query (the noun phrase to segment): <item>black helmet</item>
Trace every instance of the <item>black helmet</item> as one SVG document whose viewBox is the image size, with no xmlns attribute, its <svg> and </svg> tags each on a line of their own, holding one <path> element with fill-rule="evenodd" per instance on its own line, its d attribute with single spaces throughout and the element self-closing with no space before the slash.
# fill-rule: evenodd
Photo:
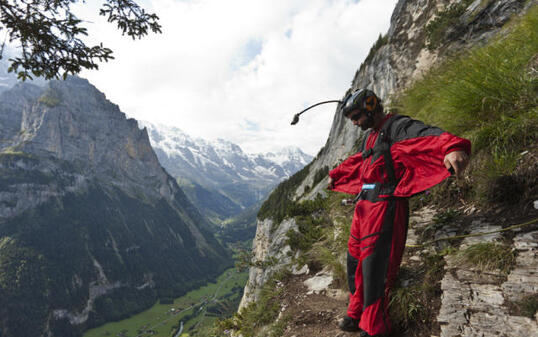
<svg viewBox="0 0 538 337">
<path fill-rule="evenodd" d="M 359 89 L 354 92 L 347 95 L 343 101 L 342 111 L 345 117 L 351 112 L 358 109 L 362 112 L 366 112 L 370 115 L 379 108 L 380 103 L 378 98 L 372 90 L 366 89 Z"/>
</svg>

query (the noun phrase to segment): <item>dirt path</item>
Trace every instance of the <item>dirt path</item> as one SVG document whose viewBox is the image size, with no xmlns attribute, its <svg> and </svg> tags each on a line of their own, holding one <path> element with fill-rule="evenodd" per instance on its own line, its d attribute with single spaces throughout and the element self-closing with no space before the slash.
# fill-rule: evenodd
<svg viewBox="0 0 538 337">
<path fill-rule="evenodd" d="M 303 282 L 312 275 L 303 275 L 299 276 L 293 276 L 280 286 L 285 288 L 281 300 L 281 308 L 285 309 L 280 314 L 282 318 L 290 317 L 284 332 L 283 337 L 335 337 L 356 336 L 356 334 L 344 332 L 340 331 L 337 324 L 339 319 L 343 318 L 347 305 L 347 296 L 343 291 L 335 294 L 329 289 L 330 294 L 323 290 L 320 294 L 308 294 L 308 289 Z"/>
</svg>

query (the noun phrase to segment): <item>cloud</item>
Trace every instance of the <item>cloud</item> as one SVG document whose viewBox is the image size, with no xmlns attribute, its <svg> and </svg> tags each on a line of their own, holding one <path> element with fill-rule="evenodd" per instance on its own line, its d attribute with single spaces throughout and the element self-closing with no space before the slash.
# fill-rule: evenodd
<svg viewBox="0 0 538 337">
<path fill-rule="evenodd" d="M 391 13 L 397 1 L 363 0 L 359 1 L 301 0 L 272 1 L 264 0 L 195 0 L 187 1 L 165 0 L 147 1 L 143 3 L 160 16 L 164 34 L 148 36 L 135 42 L 121 35 L 114 27 L 93 16 L 91 6 L 80 6 L 80 17 L 89 15 L 94 23 L 88 25 L 91 42 L 102 42 L 114 50 L 116 59 L 100 66 L 100 71 L 86 71 L 82 74 L 101 90 L 127 114 L 135 118 L 177 126 L 194 137 L 227 139 L 238 144 L 246 151 L 253 152 L 276 151 L 280 146 L 295 145 L 314 155 L 325 144 L 333 117 L 335 106 L 320 106 L 305 114 L 298 126 L 289 126 L 293 115 L 307 106 L 322 100 L 341 98 L 348 88 L 355 72 L 379 34 L 387 32 Z"/>
</svg>

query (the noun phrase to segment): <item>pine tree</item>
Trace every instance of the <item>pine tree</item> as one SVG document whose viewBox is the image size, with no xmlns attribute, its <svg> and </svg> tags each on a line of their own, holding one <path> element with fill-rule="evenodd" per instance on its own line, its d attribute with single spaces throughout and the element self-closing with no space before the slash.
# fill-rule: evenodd
<svg viewBox="0 0 538 337">
<path fill-rule="evenodd" d="M 20 55 L 9 59 L 10 65 L 8 71 L 17 73 L 19 79 L 24 79 L 42 76 L 47 79 L 65 77 L 69 74 L 78 74 L 83 68 L 90 69 L 98 69 L 97 61 L 107 61 L 114 58 L 111 49 L 104 47 L 102 43 L 95 46 L 88 46 L 80 38 L 87 35 L 87 29 L 81 26 L 82 20 L 76 17 L 71 10 L 71 5 L 82 0 L 0 0 L 0 36 L 5 34 L 5 39 L 0 46 L 0 61 L 4 55 L 6 42 L 16 43 L 21 51 Z M 135 2 L 131 0 L 107 0 L 102 3 L 99 14 L 106 17 L 108 22 L 116 24 L 118 29 L 134 39 L 141 38 L 150 32 L 161 33 L 158 15 L 148 13 Z"/>
</svg>

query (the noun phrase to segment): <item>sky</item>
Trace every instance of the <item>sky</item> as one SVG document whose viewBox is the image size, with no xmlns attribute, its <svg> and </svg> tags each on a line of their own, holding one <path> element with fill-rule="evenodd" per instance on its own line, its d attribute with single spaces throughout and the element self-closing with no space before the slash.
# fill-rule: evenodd
<svg viewBox="0 0 538 337">
<path fill-rule="evenodd" d="M 102 43 L 113 50 L 115 59 L 99 65 L 99 70 L 83 71 L 80 76 L 87 78 L 128 116 L 136 119 L 177 127 L 191 136 L 210 140 L 220 138 L 236 143 L 247 153 L 262 153 L 290 146 L 295 146 L 312 155 L 316 154 L 326 142 L 337 104 L 322 105 L 306 112 L 296 126 L 289 125 L 294 114 L 319 101 L 341 98 L 350 86 L 354 75 L 380 33 L 387 33 L 395 0 L 144 0 L 136 2 L 150 12 L 155 12 L 160 18 L 163 34 L 150 34 L 142 39 L 133 41 L 99 16 L 98 11 L 101 1 L 92 1 L 76 5 L 75 12 L 84 20 L 89 34 L 86 42 L 93 44 Z"/>
</svg>

